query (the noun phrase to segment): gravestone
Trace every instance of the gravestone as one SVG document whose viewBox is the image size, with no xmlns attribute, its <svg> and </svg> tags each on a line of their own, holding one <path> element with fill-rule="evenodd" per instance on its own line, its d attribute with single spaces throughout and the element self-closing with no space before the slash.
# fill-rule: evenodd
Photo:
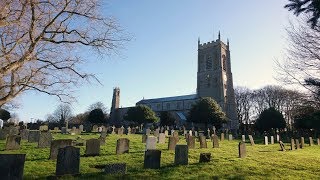
<svg viewBox="0 0 320 180">
<path fill-rule="evenodd" d="M 187 141 L 187 145 L 189 149 L 194 149 L 195 147 L 195 138 L 192 136 L 188 136 Z"/>
<path fill-rule="evenodd" d="M 106 144 L 105 140 L 106 142 L 106 138 L 100 136 L 98 139 L 100 143 L 100 147 L 101 146 Z"/>
<path fill-rule="evenodd" d="M 176 145 L 175 150 L 175 155 L 174 164 L 177 165 L 188 165 L 188 146 L 186 145 Z"/>
<path fill-rule="evenodd" d="M 29 132 L 29 130 L 28 129 L 24 129 L 20 131 L 21 139 L 26 140 L 28 140 Z"/>
<path fill-rule="evenodd" d="M 169 137 L 168 150 L 175 150 L 176 145 L 177 143 L 177 139 L 174 137 Z"/>
<path fill-rule="evenodd" d="M 200 153 L 199 163 L 210 162 L 211 157 L 211 153 Z"/>
<path fill-rule="evenodd" d="M 147 150 L 146 152 L 145 150 L 144 161 L 144 168 L 149 169 L 159 169 L 160 167 L 161 155 L 161 151 L 159 150 Z"/>
<path fill-rule="evenodd" d="M 146 143 L 147 138 L 148 136 L 144 134 L 142 136 L 142 143 Z"/>
<path fill-rule="evenodd" d="M 28 140 L 28 142 L 38 142 L 39 141 L 40 131 L 29 131 Z"/>
<path fill-rule="evenodd" d="M 43 125 L 39 127 L 39 131 L 48 131 L 48 126 L 47 125 Z"/>
<path fill-rule="evenodd" d="M 320 139 L 318 137 L 317 140 L 317 145 L 320 145 Z"/>
<path fill-rule="evenodd" d="M 245 135 L 242 135 L 242 141 L 245 142 Z"/>
<path fill-rule="evenodd" d="M 115 134 L 115 126 L 112 126 L 112 133 L 110 134 Z"/>
<path fill-rule="evenodd" d="M 105 126 L 103 124 L 101 127 L 101 132 L 106 132 L 107 130 Z"/>
<path fill-rule="evenodd" d="M 6 144 L 6 148 L 4 149 L 9 150 L 19 150 L 20 148 L 21 137 L 17 135 L 11 135 L 7 136 Z"/>
<path fill-rule="evenodd" d="M 291 150 L 295 150 L 295 146 L 294 139 L 291 138 L 291 141 L 290 146 Z"/>
<path fill-rule="evenodd" d="M 158 143 L 160 144 L 164 144 L 165 142 L 165 134 L 164 133 L 160 133 L 158 139 Z"/>
<path fill-rule="evenodd" d="M 183 132 L 183 136 L 186 136 L 187 132 L 188 134 L 187 130 L 184 130 Z"/>
<path fill-rule="evenodd" d="M 274 144 L 274 136 L 271 136 L 271 142 L 269 143 Z"/>
<path fill-rule="evenodd" d="M 276 136 L 276 141 L 279 142 L 280 141 L 280 137 L 278 133 Z"/>
<path fill-rule="evenodd" d="M 130 140 L 126 138 L 121 138 L 117 140 L 116 152 L 117 156 L 118 154 L 129 153 L 129 146 Z"/>
<path fill-rule="evenodd" d="M 127 135 L 131 134 L 131 128 L 129 126 L 127 129 Z"/>
<path fill-rule="evenodd" d="M 297 150 L 301 148 L 300 147 L 299 139 L 295 139 L 296 144 L 296 148 Z"/>
<path fill-rule="evenodd" d="M 98 126 L 97 125 L 93 125 L 92 130 L 92 132 L 97 132 L 98 130 Z"/>
<path fill-rule="evenodd" d="M 279 141 L 279 146 L 280 144 L 281 151 L 286 151 L 285 148 L 285 146 L 283 142 L 281 141 Z"/>
<path fill-rule="evenodd" d="M 113 164 L 107 164 L 104 169 L 104 173 L 107 174 L 115 174 L 122 175 L 126 174 L 126 164 L 124 163 L 117 163 Z"/>
<path fill-rule="evenodd" d="M 98 127 L 98 132 L 102 132 L 103 128 L 102 127 Z"/>
<path fill-rule="evenodd" d="M 173 136 L 174 132 L 173 128 L 170 132 L 170 135 Z"/>
<path fill-rule="evenodd" d="M 154 136 L 157 137 L 159 136 L 159 128 L 158 128 L 154 130 Z"/>
<path fill-rule="evenodd" d="M 63 148 L 67 146 L 71 146 L 72 144 L 72 139 L 60 139 L 58 140 L 53 140 L 51 141 L 50 152 L 49 159 L 56 159 L 58 154 L 59 148 Z"/>
<path fill-rule="evenodd" d="M 0 140 L 6 140 L 7 134 L 8 136 L 8 132 L 6 130 L 2 129 L 0 129 Z"/>
<path fill-rule="evenodd" d="M 61 134 L 67 134 L 67 128 L 66 127 L 62 127 L 61 130 Z"/>
<path fill-rule="evenodd" d="M 189 130 L 189 136 L 193 136 L 192 130 Z"/>
<path fill-rule="evenodd" d="M 151 131 L 149 128 L 147 129 L 146 130 L 146 135 L 149 136 Z"/>
<path fill-rule="evenodd" d="M 265 145 L 268 145 L 268 136 L 264 136 L 264 141 Z"/>
<path fill-rule="evenodd" d="M 194 133 L 196 138 L 197 136 L 198 138 L 198 131 L 196 131 Z"/>
<path fill-rule="evenodd" d="M 207 148 L 207 146 L 206 137 L 202 135 L 200 135 L 199 138 L 200 144 L 200 148 Z"/>
<path fill-rule="evenodd" d="M 99 156 L 100 154 L 100 140 L 98 139 L 88 139 L 90 140 L 86 140 L 86 146 L 85 155 L 88 156 Z"/>
<path fill-rule="evenodd" d="M 38 148 L 43 148 L 50 147 L 52 139 L 52 136 L 50 132 L 49 131 L 45 132 L 46 131 L 42 131 L 40 134 L 38 144 Z"/>
<path fill-rule="evenodd" d="M 213 148 L 219 148 L 219 139 L 217 135 L 213 135 L 212 138 L 213 142 L 212 140 L 213 144 Z"/>
<path fill-rule="evenodd" d="M 59 131 L 60 130 L 59 127 L 54 127 L 54 131 Z"/>
<path fill-rule="evenodd" d="M 233 140 L 233 138 L 232 134 L 229 134 L 228 139 L 229 141 Z"/>
<path fill-rule="evenodd" d="M 246 157 L 246 146 L 244 142 L 240 142 L 238 146 L 239 152 L 239 158 L 243 158 Z"/>
<path fill-rule="evenodd" d="M 102 131 L 100 135 L 100 137 L 106 138 L 107 134 L 107 132 L 106 131 Z"/>
<path fill-rule="evenodd" d="M 223 133 L 221 133 L 220 140 L 223 141 L 224 141 L 225 137 L 225 134 Z"/>
<path fill-rule="evenodd" d="M 156 149 L 157 137 L 151 136 L 150 135 L 147 139 L 146 144 L 146 150 L 152 150 Z"/>
<path fill-rule="evenodd" d="M 168 131 L 169 130 L 165 130 L 164 133 L 167 138 L 169 136 Z"/>
<path fill-rule="evenodd" d="M 314 145 L 313 140 L 313 138 L 311 137 L 309 137 L 309 144 L 310 146 Z"/>
<path fill-rule="evenodd" d="M 252 146 L 255 145 L 252 135 L 248 135 L 250 142 Z"/>
<path fill-rule="evenodd" d="M 0 178 L 6 180 L 18 180 L 23 179 L 23 175 L 25 159 L 26 154 L 0 154 Z"/>
<path fill-rule="evenodd" d="M 65 146 L 67 147 L 59 148 L 57 157 L 56 170 L 56 175 L 58 176 L 67 175 L 65 174 L 75 175 L 80 173 L 80 148 L 78 148 L 71 146 Z"/>
<path fill-rule="evenodd" d="M 125 128 L 120 127 L 122 128 L 118 128 L 118 135 L 123 135 L 124 129 Z"/>
<path fill-rule="evenodd" d="M 82 125 L 79 126 L 79 131 L 82 132 L 83 132 L 84 126 Z"/>
<path fill-rule="evenodd" d="M 173 137 L 177 137 L 178 139 L 179 135 L 178 130 L 177 130 L 173 132 Z"/>
<path fill-rule="evenodd" d="M 301 142 L 301 148 L 303 149 L 305 145 L 304 137 L 302 137 L 300 138 Z"/>
</svg>

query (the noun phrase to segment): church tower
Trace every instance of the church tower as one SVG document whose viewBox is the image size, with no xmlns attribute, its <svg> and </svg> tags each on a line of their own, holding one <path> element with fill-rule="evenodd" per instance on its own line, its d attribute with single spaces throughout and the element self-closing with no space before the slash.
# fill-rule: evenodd
<svg viewBox="0 0 320 180">
<path fill-rule="evenodd" d="M 110 114 L 111 122 L 115 122 L 116 121 L 118 116 L 118 112 L 120 101 L 120 89 L 119 87 L 115 87 L 113 90 L 113 95 L 111 109 Z"/>
<path fill-rule="evenodd" d="M 221 107 L 224 112 L 225 112 L 229 122 L 228 126 L 225 128 L 232 129 L 238 129 L 238 123 L 236 109 L 235 98 L 233 86 L 233 82 L 231 68 L 230 54 L 229 45 L 229 40 L 226 45 L 220 39 L 220 33 L 219 31 L 218 40 L 201 44 L 200 43 L 200 39 L 198 39 L 198 59 L 197 82 L 197 93 L 198 97 L 210 97 L 214 99 Z"/>
</svg>

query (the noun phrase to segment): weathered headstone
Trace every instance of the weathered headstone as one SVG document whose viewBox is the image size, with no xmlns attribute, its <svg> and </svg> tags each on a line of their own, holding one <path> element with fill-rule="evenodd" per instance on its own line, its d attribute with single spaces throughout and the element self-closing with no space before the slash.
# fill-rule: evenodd
<svg viewBox="0 0 320 180">
<path fill-rule="evenodd" d="M 171 137 L 173 136 L 169 137 L 168 150 L 175 150 L 175 147 L 177 143 L 177 141 L 176 137 Z"/>
<path fill-rule="evenodd" d="M 23 174 L 25 159 L 26 154 L 0 154 L 0 178 L 6 180 L 18 180 L 23 179 Z"/>
<path fill-rule="evenodd" d="M 276 141 L 279 142 L 280 141 L 280 137 L 278 133 L 276 136 Z"/>
<path fill-rule="evenodd" d="M 100 135 L 100 137 L 106 138 L 107 134 L 107 132 L 106 131 L 102 131 Z"/>
<path fill-rule="evenodd" d="M 67 128 L 66 127 L 62 127 L 61 130 L 61 134 L 67 134 Z"/>
<path fill-rule="evenodd" d="M 200 153 L 199 163 L 208 162 L 210 162 L 211 157 L 211 153 Z"/>
<path fill-rule="evenodd" d="M 79 131 L 82 132 L 83 132 L 84 128 L 84 126 L 82 125 L 79 126 Z"/>
<path fill-rule="evenodd" d="M 28 140 L 28 142 L 38 142 L 39 141 L 40 131 L 29 131 Z"/>
<path fill-rule="evenodd" d="M 169 130 L 165 130 L 164 133 L 167 138 L 169 136 L 168 131 Z"/>
<path fill-rule="evenodd" d="M 194 149 L 195 147 L 195 137 L 193 136 L 188 136 L 187 140 L 187 144 L 189 149 Z"/>
<path fill-rule="evenodd" d="M 233 138 L 232 134 L 229 134 L 228 139 L 229 141 L 233 140 Z"/>
<path fill-rule="evenodd" d="M 146 130 L 146 135 L 149 136 L 151 131 L 149 128 L 147 129 Z"/>
<path fill-rule="evenodd" d="M 26 140 L 28 140 L 29 132 L 29 130 L 28 129 L 24 129 L 20 131 L 21 139 Z"/>
<path fill-rule="evenodd" d="M 144 134 L 142 136 L 142 143 L 146 143 L 147 139 L 148 136 Z"/>
<path fill-rule="evenodd" d="M 175 137 L 179 137 L 179 135 L 178 130 L 177 130 L 173 132 L 173 136 Z"/>
<path fill-rule="evenodd" d="M 281 151 L 286 151 L 285 148 L 285 146 L 283 142 L 281 141 L 279 141 L 279 146 L 280 144 Z"/>
<path fill-rule="evenodd" d="M 158 143 L 160 144 L 164 144 L 165 142 L 165 134 L 164 133 L 160 133 L 158 139 Z"/>
<path fill-rule="evenodd" d="M 311 137 L 309 137 L 309 144 L 310 146 L 314 145 L 313 140 L 313 138 Z"/>
<path fill-rule="evenodd" d="M 245 142 L 245 135 L 242 135 L 242 141 Z"/>
<path fill-rule="evenodd" d="M 239 158 L 243 158 L 246 157 L 246 146 L 244 142 L 240 142 L 238 146 L 239 152 Z"/>
<path fill-rule="evenodd" d="M 212 139 L 213 144 L 213 148 L 219 148 L 219 140 L 218 136 L 213 134 Z"/>
<path fill-rule="evenodd" d="M 196 138 L 197 136 L 198 138 L 198 131 L 196 131 L 194 133 Z"/>
<path fill-rule="evenodd" d="M 80 148 L 78 148 L 71 146 L 65 146 L 67 147 L 59 148 L 57 157 L 56 170 L 56 175 L 59 176 L 60 176 L 68 174 L 74 175 L 79 174 L 80 170 Z"/>
<path fill-rule="evenodd" d="M 317 145 L 320 145 L 320 138 L 317 138 Z"/>
<path fill-rule="evenodd" d="M 269 143 L 274 144 L 274 136 L 271 136 L 271 142 Z"/>
<path fill-rule="evenodd" d="M 175 155 L 174 164 L 177 165 L 188 165 L 188 146 L 186 145 L 176 145 L 175 150 Z"/>
<path fill-rule="evenodd" d="M 200 148 L 207 148 L 207 146 L 206 137 L 204 136 L 199 136 L 200 146 Z"/>
<path fill-rule="evenodd" d="M 117 140 L 116 153 L 117 154 L 129 153 L 129 146 L 130 140 L 126 138 L 121 138 Z"/>
<path fill-rule="evenodd" d="M 52 139 L 52 136 L 50 132 L 49 131 L 45 132 L 47 131 L 42 131 L 40 134 L 38 144 L 38 148 L 43 148 L 50 147 Z"/>
<path fill-rule="evenodd" d="M 264 144 L 267 145 L 268 145 L 268 136 L 264 136 Z"/>
<path fill-rule="evenodd" d="M 39 127 L 39 131 L 48 131 L 48 126 L 47 125 L 43 125 Z"/>
<path fill-rule="evenodd" d="M 20 148 L 21 137 L 17 135 L 10 135 L 7 137 L 6 144 L 6 150 L 19 150 Z"/>
<path fill-rule="evenodd" d="M 56 132 L 60 130 L 59 127 L 54 127 L 54 131 L 56 131 Z"/>
<path fill-rule="evenodd" d="M 158 128 L 154 130 L 154 136 L 157 137 L 159 136 L 159 130 L 160 132 L 159 128 Z"/>
<path fill-rule="evenodd" d="M 305 145 L 304 137 L 302 137 L 300 138 L 301 142 L 301 148 L 303 149 Z"/>
<path fill-rule="evenodd" d="M 189 136 L 193 136 L 192 130 L 189 130 Z"/>
<path fill-rule="evenodd" d="M 146 150 L 152 150 L 156 149 L 157 137 L 151 136 L 150 135 L 147 139 L 146 144 Z"/>
<path fill-rule="evenodd" d="M 221 133 L 221 138 L 220 136 L 221 141 L 224 141 L 225 136 L 224 133 Z"/>
<path fill-rule="evenodd" d="M 127 135 L 131 134 L 131 130 L 132 130 L 130 126 L 127 128 Z"/>
<path fill-rule="evenodd" d="M 296 148 L 297 150 L 301 148 L 300 147 L 299 139 L 295 139 L 296 144 Z"/>
<path fill-rule="evenodd" d="M 98 139 L 88 139 L 90 140 L 86 140 L 86 146 L 85 155 L 88 156 L 99 156 L 100 154 L 100 140 Z"/>
<path fill-rule="evenodd" d="M 250 142 L 252 146 L 255 145 L 254 140 L 252 136 L 253 135 L 248 135 Z"/>
<path fill-rule="evenodd" d="M 124 163 L 118 163 L 114 164 L 107 164 L 104 169 L 104 173 L 107 174 L 119 174 L 123 175 L 126 174 L 126 164 Z"/>
<path fill-rule="evenodd" d="M 72 144 L 72 139 L 61 139 L 59 140 L 53 140 L 51 141 L 50 152 L 49 159 L 56 159 L 58 154 L 59 148 L 65 148 L 63 147 L 71 146 Z"/>
<path fill-rule="evenodd" d="M 161 152 L 160 150 L 147 150 L 146 152 L 145 150 L 144 161 L 144 168 L 151 169 L 158 169 L 160 168 Z"/>
<path fill-rule="evenodd" d="M 295 144 L 294 139 L 291 138 L 291 141 L 290 146 L 291 150 L 295 150 Z"/>
<path fill-rule="evenodd" d="M 97 132 L 98 130 L 98 126 L 97 125 L 93 125 L 92 130 L 92 132 Z"/>
<path fill-rule="evenodd" d="M 121 128 L 118 128 L 118 135 L 123 135 L 123 130 L 125 129 Z"/>
<path fill-rule="evenodd" d="M 106 138 L 100 136 L 98 139 L 100 143 L 100 147 L 101 146 L 106 144 L 105 140 L 106 142 Z"/>
</svg>

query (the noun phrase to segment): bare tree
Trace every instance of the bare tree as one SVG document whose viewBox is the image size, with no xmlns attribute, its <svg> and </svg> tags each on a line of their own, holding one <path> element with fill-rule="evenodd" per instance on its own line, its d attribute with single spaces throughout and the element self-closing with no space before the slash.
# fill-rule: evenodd
<svg viewBox="0 0 320 180">
<path fill-rule="evenodd" d="M 69 119 L 73 116 L 72 114 L 72 110 L 69 104 L 60 104 L 53 113 L 51 117 L 50 118 L 51 121 L 56 122 L 60 122 L 60 124 L 62 124 L 67 123 Z"/>
<path fill-rule="evenodd" d="M 278 75 L 277 79 L 286 84 L 293 85 L 297 84 L 304 87 L 311 92 L 314 96 L 315 100 L 314 102 L 320 102 L 320 26 L 316 25 L 312 28 L 306 23 L 304 19 L 299 19 L 296 24 L 292 23 L 287 29 L 288 39 L 288 46 L 286 52 L 285 57 L 282 62 L 276 60 L 277 66 Z"/>
<path fill-rule="evenodd" d="M 10 101 L 23 92 L 30 90 L 34 90 L 56 96 L 62 101 L 71 100 L 73 97 L 71 93 L 73 88 L 83 82 L 92 79 L 96 79 L 94 75 L 84 72 L 80 69 L 80 65 L 83 61 L 78 52 L 90 50 L 100 55 L 106 55 L 116 52 L 128 39 L 117 24 L 114 19 L 104 17 L 99 14 L 100 0 L 58 0 L 54 1 L 40 0 L 1 0 L 2 5 L 0 20 L 0 106 Z"/>
<path fill-rule="evenodd" d="M 99 102 L 94 103 L 89 106 L 88 110 L 89 112 L 95 109 L 101 109 L 104 114 L 107 114 L 108 109 L 107 109 L 103 103 L 99 101 Z"/>
<path fill-rule="evenodd" d="M 250 118 L 252 114 L 253 105 L 252 96 L 253 95 L 251 90 L 245 87 L 236 87 L 235 90 L 235 96 L 237 107 L 238 118 L 240 122 L 240 123 L 244 123 L 248 124 L 251 123 L 250 120 Z"/>
</svg>

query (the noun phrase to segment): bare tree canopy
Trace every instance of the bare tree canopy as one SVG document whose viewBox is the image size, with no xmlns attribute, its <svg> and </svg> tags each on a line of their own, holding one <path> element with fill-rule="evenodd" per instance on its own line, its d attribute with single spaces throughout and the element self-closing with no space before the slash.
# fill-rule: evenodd
<svg viewBox="0 0 320 180">
<path fill-rule="evenodd" d="M 53 113 L 52 115 L 47 115 L 47 121 L 52 122 L 60 122 L 60 124 L 64 124 L 67 121 L 73 116 L 71 107 L 69 106 L 71 105 L 65 104 L 60 104 Z"/>
<path fill-rule="evenodd" d="M 88 110 L 89 112 L 96 109 L 101 109 L 104 114 L 106 114 L 108 110 L 103 103 L 99 101 L 99 102 L 94 103 L 89 106 Z"/>
<path fill-rule="evenodd" d="M 92 78 L 96 79 L 93 75 L 82 71 L 79 66 L 83 62 L 79 52 L 82 51 L 91 50 L 100 55 L 112 53 L 120 47 L 128 38 L 124 36 L 123 32 L 117 24 L 114 19 L 104 17 L 99 14 L 99 0 L 58 0 L 54 1 L 40 0 L 1 0 L 0 29 L 0 106 L 10 101 L 16 97 L 21 93 L 30 90 L 34 90 L 56 96 L 62 101 L 66 101 L 73 97 L 70 92 L 77 85 Z"/>
</svg>

